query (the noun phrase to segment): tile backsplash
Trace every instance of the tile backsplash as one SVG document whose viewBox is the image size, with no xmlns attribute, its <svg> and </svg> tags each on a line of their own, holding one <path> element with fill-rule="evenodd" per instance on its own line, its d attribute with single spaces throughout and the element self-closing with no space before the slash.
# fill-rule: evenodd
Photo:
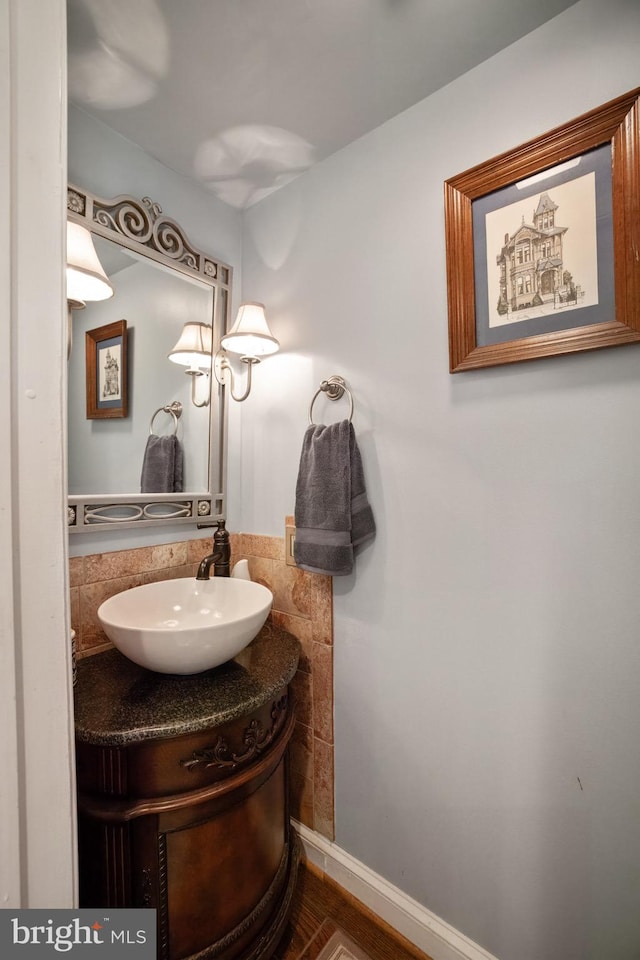
<svg viewBox="0 0 640 960">
<path fill-rule="evenodd" d="M 270 619 L 296 637 L 301 645 L 300 664 L 292 683 L 297 705 L 297 719 L 291 747 L 292 814 L 296 819 L 330 839 L 334 838 L 333 638 L 332 581 L 330 577 L 312 574 L 285 563 L 285 539 L 242 533 L 231 533 L 232 565 L 240 559 L 248 559 L 251 578 L 268 586 L 275 597 Z M 106 598 L 131 587 L 156 580 L 194 576 L 199 562 L 210 551 L 211 535 L 205 538 L 74 558 L 70 560 L 71 622 L 76 632 L 77 657 L 87 657 L 111 647 L 96 617 L 98 607 Z"/>
</svg>

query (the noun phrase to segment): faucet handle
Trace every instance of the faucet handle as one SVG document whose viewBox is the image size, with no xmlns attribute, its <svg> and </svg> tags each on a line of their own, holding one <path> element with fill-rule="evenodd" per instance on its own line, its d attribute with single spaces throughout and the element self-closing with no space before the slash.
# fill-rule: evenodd
<svg viewBox="0 0 640 960">
<path fill-rule="evenodd" d="M 197 523 L 197 529 L 206 529 L 216 527 L 218 528 L 214 537 L 221 533 L 228 535 L 225 524 L 225 519 L 221 518 L 216 521 L 210 522 L 201 522 Z"/>
<path fill-rule="evenodd" d="M 213 537 L 213 547 L 214 553 L 220 549 L 227 554 L 227 562 L 230 548 L 230 535 L 226 528 L 224 517 L 212 523 L 198 523 L 197 526 L 199 529 L 217 527 Z"/>
<path fill-rule="evenodd" d="M 226 528 L 224 519 L 217 520 L 217 529 L 213 537 L 214 546 L 229 543 L 230 539 L 229 533 Z"/>
</svg>

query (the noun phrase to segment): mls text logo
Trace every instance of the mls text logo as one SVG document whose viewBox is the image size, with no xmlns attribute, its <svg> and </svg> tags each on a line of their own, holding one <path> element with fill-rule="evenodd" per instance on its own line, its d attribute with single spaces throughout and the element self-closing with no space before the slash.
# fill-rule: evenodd
<svg viewBox="0 0 640 960">
<path fill-rule="evenodd" d="M 75 960 L 96 955 L 96 950 L 105 958 L 131 956 L 139 960 L 156 960 L 156 921 L 155 910 L 141 909 L 121 909 L 109 910 L 107 915 L 98 915 L 97 911 L 85 909 L 75 910 L 18 910 L 2 909 L 0 913 L 0 957 L 32 959 L 33 958 L 72 953 Z"/>
</svg>

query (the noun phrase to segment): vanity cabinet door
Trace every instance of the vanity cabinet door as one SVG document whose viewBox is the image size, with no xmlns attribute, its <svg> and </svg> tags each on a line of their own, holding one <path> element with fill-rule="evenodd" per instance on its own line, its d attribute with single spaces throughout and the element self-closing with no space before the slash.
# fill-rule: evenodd
<svg viewBox="0 0 640 960">
<path fill-rule="evenodd" d="M 206 803 L 186 811 L 177 811 L 161 815 L 158 824 L 158 856 L 166 865 L 166 878 L 160 880 L 159 929 L 163 941 L 168 940 L 168 949 L 159 949 L 159 956 L 178 958 L 193 956 L 214 942 L 223 957 L 242 957 L 247 945 L 254 941 L 270 917 L 269 905 L 278 904 L 286 881 L 289 856 L 288 830 L 285 821 L 285 763 L 284 758 L 256 789 L 251 789 L 247 796 Z"/>
</svg>

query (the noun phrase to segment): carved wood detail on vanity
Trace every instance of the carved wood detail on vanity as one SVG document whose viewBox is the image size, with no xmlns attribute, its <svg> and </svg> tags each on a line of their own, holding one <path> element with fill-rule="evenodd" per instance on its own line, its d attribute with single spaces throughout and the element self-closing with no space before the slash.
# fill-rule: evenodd
<svg viewBox="0 0 640 960">
<path fill-rule="evenodd" d="M 157 947 L 158 957 L 165 958 L 169 956 L 169 921 L 167 903 L 168 884 L 167 865 L 167 847 L 165 834 L 160 834 L 157 839 L 158 849 L 158 896 L 156 902 L 158 913 L 158 936 Z"/>
<path fill-rule="evenodd" d="M 252 719 L 242 735 L 242 743 L 245 748 L 242 753 L 236 753 L 224 737 L 219 736 L 213 746 L 194 751 L 189 758 L 180 760 L 179 765 L 191 771 L 202 765 L 206 770 L 212 767 L 227 768 L 233 770 L 255 758 L 267 748 L 278 734 L 286 717 L 288 702 L 288 697 L 285 695 L 272 705 L 271 712 L 271 727 L 266 731 L 260 720 Z"/>
</svg>

